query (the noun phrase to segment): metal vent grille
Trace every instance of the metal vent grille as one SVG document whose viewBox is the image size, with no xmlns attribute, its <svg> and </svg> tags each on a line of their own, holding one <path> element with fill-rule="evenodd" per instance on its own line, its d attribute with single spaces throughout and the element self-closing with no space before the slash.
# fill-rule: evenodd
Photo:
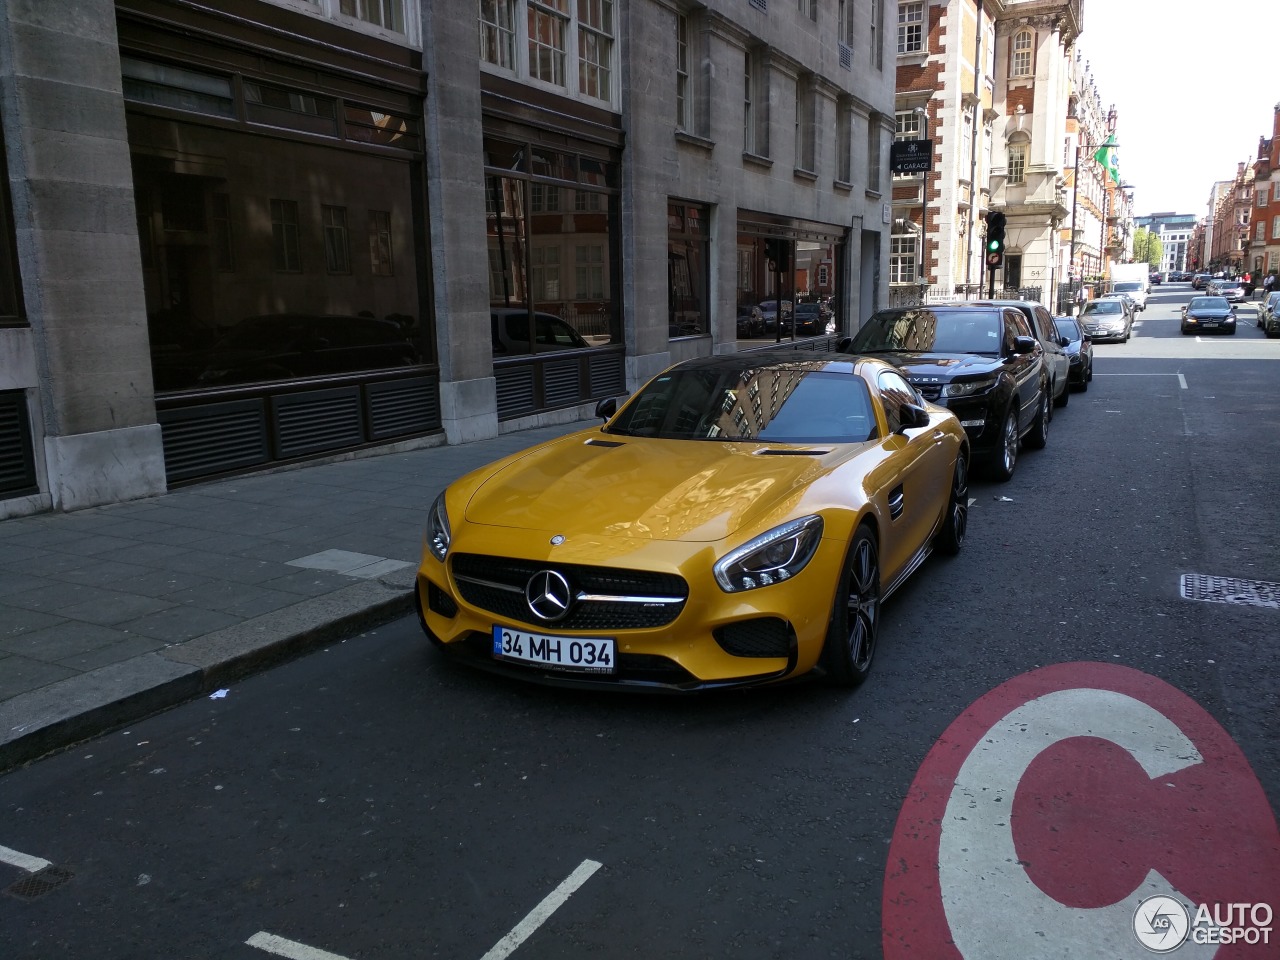
<svg viewBox="0 0 1280 960">
<path fill-rule="evenodd" d="M 22 899 L 31 900 L 41 897 L 72 879 L 74 875 L 71 871 L 55 866 L 49 866 L 17 881 L 5 889 L 6 893 Z"/>
<path fill-rule="evenodd" d="M 436 430 L 442 425 L 435 379 L 430 376 L 410 379 L 367 384 L 366 390 L 371 428 L 370 439 L 378 439 Z"/>
<path fill-rule="evenodd" d="M 1180 594 L 1185 599 L 1221 603 L 1266 607 L 1280 610 L 1280 583 L 1190 574 L 1184 574 L 1181 578 Z"/>
<path fill-rule="evenodd" d="M 565 406 L 576 404 L 580 398 L 579 375 L 579 365 L 576 359 L 547 363 L 543 367 L 543 380 L 544 402 L 547 407 Z"/>
<path fill-rule="evenodd" d="M 264 403 L 260 398 L 158 412 L 158 419 L 161 426 L 167 479 L 178 480 L 261 464 L 270 460 L 267 435 Z"/>
<path fill-rule="evenodd" d="M 0 495 L 14 496 L 38 492 L 35 474 L 32 443 L 25 395 L 21 392 L 0 393 Z"/>
<path fill-rule="evenodd" d="M 535 408 L 533 367 L 528 365 L 495 369 L 498 414 L 499 418 L 516 416 L 531 411 Z"/>
<path fill-rule="evenodd" d="M 360 444 L 364 440 L 362 424 L 359 387 L 348 387 L 278 396 L 270 399 L 276 431 L 277 457 L 286 458 Z"/>
<path fill-rule="evenodd" d="M 842 41 L 839 45 L 839 62 L 841 67 L 847 70 L 851 70 L 852 60 L 852 50 Z"/>
<path fill-rule="evenodd" d="M 624 366 L 622 353 L 613 352 L 594 355 L 589 360 L 590 397 L 595 398 L 609 396 L 623 392 L 625 388 Z"/>
<path fill-rule="evenodd" d="M 792 636 L 789 624 L 784 620 L 777 618 L 759 618 L 726 625 L 714 631 L 715 640 L 725 651 L 735 656 L 760 658 L 789 657 Z"/>
</svg>

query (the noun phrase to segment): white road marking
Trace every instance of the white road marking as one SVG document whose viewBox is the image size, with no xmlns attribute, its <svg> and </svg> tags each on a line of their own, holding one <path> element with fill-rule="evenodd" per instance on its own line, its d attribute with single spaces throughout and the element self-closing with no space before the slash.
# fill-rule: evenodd
<svg viewBox="0 0 1280 960">
<path fill-rule="evenodd" d="M 342 956 L 264 932 L 258 932 L 244 942 L 263 951 L 292 960 L 349 960 Z"/>
<path fill-rule="evenodd" d="M 19 868 L 28 872 L 33 873 L 51 866 L 51 862 L 37 857 L 27 855 L 0 845 L 0 861 Z"/>
<path fill-rule="evenodd" d="M 1187 381 L 1182 373 L 1178 373 L 1177 375 L 1181 389 L 1188 389 Z"/>
<path fill-rule="evenodd" d="M 486 953 L 481 960 L 503 960 L 507 957 L 540 926 L 580 887 L 603 865 L 587 858 L 578 866 L 573 873 L 545 898 L 509 933 L 505 936 Z"/>
</svg>

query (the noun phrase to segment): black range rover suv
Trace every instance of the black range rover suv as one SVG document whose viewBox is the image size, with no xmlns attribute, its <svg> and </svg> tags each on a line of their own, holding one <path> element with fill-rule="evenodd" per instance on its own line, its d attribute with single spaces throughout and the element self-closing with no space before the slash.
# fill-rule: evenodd
<svg viewBox="0 0 1280 960">
<path fill-rule="evenodd" d="M 953 410 L 967 431 L 976 462 L 984 462 L 997 480 L 1008 480 L 1014 472 L 1020 440 L 1033 449 L 1045 447 L 1052 410 L 1049 379 L 1043 360 L 1043 350 L 1022 312 L 1012 306 L 940 305 L 885 309 L 874 314 L 851 338 L 841 342 L 840 352 L 873 356 L 897 366 L 925 399 Z"/>
</svg>

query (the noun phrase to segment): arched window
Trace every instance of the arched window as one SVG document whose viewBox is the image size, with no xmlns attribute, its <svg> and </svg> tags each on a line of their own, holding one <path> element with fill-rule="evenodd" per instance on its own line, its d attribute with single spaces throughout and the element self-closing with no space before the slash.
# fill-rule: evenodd
<svg viewBox="0 0 1280 960">
<path fill-rule="evenodd" d="M 1006 184 L 1011 185 L 1019 185 L 1025 183 L 1027 158 L 1028 154 L 1028 143 L 1024 140 L 1018 140 L 1009 143 L 1007 151 L 1007 173 Z"/>
<path fill-rule="evenodd" d="M 1028 77 L 1032 75 L 1033 52 L 1033 44 L 1034 40 L 1032 31 L 1027 28 L 1016 33 L 1013 38 L 1009 77 Z"/>
</svg>

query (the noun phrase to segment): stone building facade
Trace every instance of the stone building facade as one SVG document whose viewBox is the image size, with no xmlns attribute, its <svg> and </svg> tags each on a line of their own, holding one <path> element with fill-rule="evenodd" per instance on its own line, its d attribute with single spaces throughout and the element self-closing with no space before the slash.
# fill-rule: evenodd
<svg viewBox="0 0 1280 960">
<path fill-rule="evenodd" d="M 894 131 L 894 8 L 884 0 L 795 3 L 759 0 L 594 0 L 590 2 L 367 0 L 0 0 L 0 434 L 0 517 L 143 497 L 182 483 L 320 457 L 473 440 L 532 425 L 580 419 L 601 398 L 633 389 L 673 360 L 787 344 L 821 352 L 887 300 L 891 213 L 887 155 Z"/>
</svg>

